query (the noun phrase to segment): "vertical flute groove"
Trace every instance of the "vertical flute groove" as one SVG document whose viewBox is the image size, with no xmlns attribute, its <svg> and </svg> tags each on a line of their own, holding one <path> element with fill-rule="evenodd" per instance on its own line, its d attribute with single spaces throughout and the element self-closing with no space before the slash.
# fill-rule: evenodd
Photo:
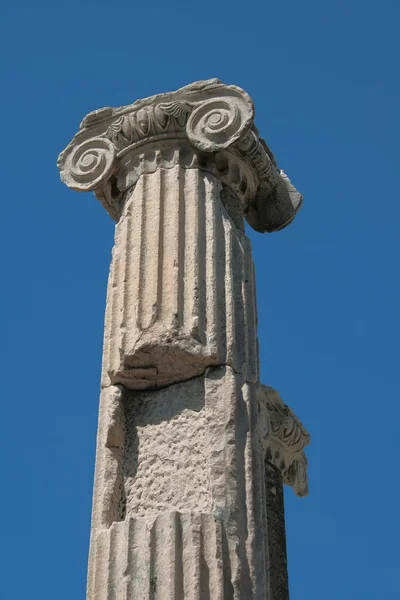
<svg viewBox="0 0 400 600">
<path fill-rule="evenodd" d="M 184 312 L 185 316 L 184 320 L 188 330 L 198 341 L 204 343 L 202 311 L 201 276 L 203 271 L 201 254 L 202 236 L 202 230 L 200 222 L 201 207 L 203 202 L 200 190 L 200 179 L 198 169 L 185 171 L 184 196 L 185 205 L 184 272 Z"/>
<path fill-rule="evenodd" d="M 137 323 L 140 332 L 143 328 L 143 313 L 145 301 L 144 297 L 144 292 L 146 284 L 145 279 L 146 274 L 144 265 L 146 254 L 146 230 L 145 232 L 147 217 L 147 208 L 145 204 L 145 200 L 146 196 L 148 179 L 148 175 L 144 175 L 140 178 L 142 181 L 142 185 L 140 191 L 141 192 L 139 201 L 141 208 L 140 221 L 141 241 L 139 249 L 138 263 L 139 267 L 139 275 L 137 283 Z"/>
<path fill-rule="evenodd" d="M 211 200 L 213 204 L 214 228 L 213 236 L 214 242 L 214 250 L 215 254 L 214 261 L 215 292 L 213 322 L 215 323 L 216 343 L 216 352 L 218 360 L 222 363 L 227 363 L 227 351 L 230 341 L 228 335 L 229 312 L 227 310 L 228 297 L 226 293 L 225 281 L 227 266 L 226 241 L 226 224 L 227 218 L 221 202 L 219 198 L 219 192 L 216 181 L 212 181 L 212 187 Z M 208 282 L 208 286 L 212 286 L 212 279 Z"/>
<path fill-rule="evenodd" d="M 165 233 L 164 228 L 164 218 L 165 196 L 165 172 L 163 169 L 159 169 L 159 188 L 158 192 L 159 198 L 158 216 L 159 220 L 158 233 L 158 255 L 157 278 L 157 287 L 156 302 L 158 314 L 161 314 L 163 302 L 168 300 L 168 295 L 163 293 L 164 257 L 164 237 Z"/>
<path fill-rule="evenodd" d="M 201 221 L 205 241 L 204 264 L 205 269 L 204 278 L 199 278 L 204 281 L 205 287 L 205 291 L 204 295 L 205 299 L 205 314 L 207 337 L 207 341 L 210 348 L 216 350 L 218 342 L 217 327 L 217 313 L 216 308 L 217 304 L 216 287 L 217 268 L 216 261 L 216 212 L 215 191 L 213 187 L 213 182 L 206 176 L 202 178 L 202 187 L 205 203 L 205 213 Z"/>
<path fill-rule="evenodd" d="M 243 295 L 244 317 L 244 328 L 246 343 L 246 374 L 247 380 L 254 383 L 258 381 L 259 371 L 258 359 L 257 326 L 256 295 L 254 272 L 250 242 L 245 238 L 243 285 L 242 293 Z"/>
<path fill-rule="evenodd" d="M 93 596 L 93 600 L 108 600 L 108 584 L 107 580 L 108 570 L 109 544 L 110 544 L 109 533 L 109 529 L 98 533 L 96 537 L 96 547 L 95 554 L 96 566 L 94 574 Z"/>
<path fill-rule="evenodd" d="M 119 284 L 123 290 L 122 301 L 120 309 L 122 313 L 122 322 L 120 326 L 122 331 L 122 344 L 125 344 L 130 325 L 129 304 L 127 300 L 130 296 L 131 282 L 130 278 L 131 274 L 131 239 L 132 219 L 131 210 L 132 204 L 129 199 L 125 207 L 125 214 L 123 219 L 119 225 L 122 244 L 119 252 L 123 252 L 123 261 L 124 265 L 122 282 L 121 279 L 121 269 L 120 271 Z M 114 340 L 113 344 L 116 345 Z M 116 294 L 118 293 L 116 289 Z"/>
<path fill-rule="evenodd" d="M 144 218 L 145 204 L 145 183 L 144 178 L 140 178 L 130 200 L 130 212 L 129 216 L 130 222 L 130 232 L 129 243 L 131 247 L 130 254 L 130 266 L 128 275 L 129 287 L 129 293 L 125 300 L 125 304 L 127 308 L 126 331 L 127 340 L 129 340 L 127 346 L 130 346 L 139 328 L 140 296 L 139 291 L 141 274 L 140 266 L 142 259 L 143 231 L 142 222 Z"/>
<path fill-rule="evenodd" d="M 183 327 L 185 316 L 185 279 L 186 275 L 185 266 L 185 214 L 186 209 L 185 204 L 185 180 L 186 170 L 179 166 L 178 171 L 179 182 L 178 187 L 178 209 L 179 213 L 178 222 L 178 323 L 179 327 Z"/>
<path fill-rule="evenodd" d="M 119 278 L 120 260 L 119 253 L 115 244 L 113 251 L 112 263 L 107 291 L 106 317 L 105 318 L 106 324 L 104 338 L 104 346 L 103 353 L 104 357 L 103 362 L 103 371 L 105 366 L 112 365 L 115 361 L 112 355 L 114 351 L 114 341 L 110 331 L 113 329 L 113 325 L 116 321 L 117 317 L 116 313 L 117 305 L 117 287 L 119 283 Z M 103 372 L 103 379 L 106 376 Z M 106 326 L 109 322 L 109 327 Z"/>
<path fill-rule="evenodd" d="M 119 554 L 118 549 L 118 540 L 117 542 L 118 531 L 115 523 L 110 529 L 109 539 L 108 554 L 108 563 L 107 594 L 107 600 L 119 600 L 117 593 L 118 577 L 116 571 L 117 567 L 116 562 L 118 559 Z"/>
<path fill-rule="evenodd" d="M 170 170 L 163 170 L 162 194 L 163 198 L 163 210 L 160 220 L 160 230 L 162 222 L 162 231 L 160 231 L 160 271 L 159 279 L 161 314 L 164 325 L 173 330 L 177 328 L 180 320 L 179 315 L 179 302 L 180 286 L 179 279 L 180 275 L 179 266 L 180 257 L 179 257 L 181 241 L 180 220 L 181 201 L 179 196 L 181 187 L 179 165 Z"/>
<path fill-rule="evenodd" d="M 233 235 L 231 223 L 228 221 L 224 221 L 226 240 L 225 244 L 226 260 L 226 267 L 224 280 L 226 304 L 226 313 L 230 316 L 226 321 L 226 338 L 227 342 L 226 355 L 226 361 L 229 365 L 231 362 L 233 366 L 237 368 L 234 359 L 235 338 L 238 332 L 235 331 L 234 313 L 233 280 L 232 262 L 233 258 L 232 239 Z"/>
</svg>

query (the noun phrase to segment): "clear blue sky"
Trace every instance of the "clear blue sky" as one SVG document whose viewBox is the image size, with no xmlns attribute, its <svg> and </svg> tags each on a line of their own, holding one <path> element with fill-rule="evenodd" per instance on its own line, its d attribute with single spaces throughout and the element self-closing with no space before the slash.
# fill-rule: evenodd
<svg viewBox="0 0 400 600">
<path fill-rule="evenodd" d="M 72 600 L 84 598 L 106 285 L 114 225 L 92 194 L 75 194 L 60 183 L 55 159 L 77 130 L 82 116 L 95 108 L 128 104 L 138 98 L 173 89 L 199 79 L 216 77 L 244 88 L 256 103 L 256 124 L 283 168 L 306 198 L 295 223 L 283 232 L 264 237 L 251 231 L 257 274 L 262 381 L 278 389 L 314 437 L 309 452 L 310 496 L 302 501 L 286 490 L 289 565 L 292 600 L 394 600 L 399 598 L 399 338 L 400 285 L 399 280 L 399 3 L 395 0 L 275 1 L 154 2 L 3 1 L 0 8 L 2 213 L 0 242 L 2 262 L 1 409 L 1 532 L 2 598 L 9 600 Z"/>
</svg>

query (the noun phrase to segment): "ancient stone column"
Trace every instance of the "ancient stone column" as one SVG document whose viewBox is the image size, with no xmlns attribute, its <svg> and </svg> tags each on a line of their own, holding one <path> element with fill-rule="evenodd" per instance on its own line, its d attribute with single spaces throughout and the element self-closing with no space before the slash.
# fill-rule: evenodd
<svg viewBox="0 0 400 600">
<path fill-rule="evenodd" d="M 244 217 L 255 230 L 270 233 L 291 223 L 303 199 L 283 172 L 278 170 L 273 155 L 255 129 L 253 104 L 244 90 L 212 80 L 193 84 L 172 93 L 161 94 L 118 109 L 104 108 L 86 116 L 78 133 L 58 159 L 62 179 L 72 190 L 93 192 L 116 223 L 115 244 L 108 283 L 87 600 L 203 600 L 254 599 L 283 600 L 288 597 L 282 483 L 290 484 L 299 495 L 307 493 L 305 448 L 310 436 L 273 390 L 259 384 L 254 271 L 249 241 L 244 232 Z"/>
</svg>

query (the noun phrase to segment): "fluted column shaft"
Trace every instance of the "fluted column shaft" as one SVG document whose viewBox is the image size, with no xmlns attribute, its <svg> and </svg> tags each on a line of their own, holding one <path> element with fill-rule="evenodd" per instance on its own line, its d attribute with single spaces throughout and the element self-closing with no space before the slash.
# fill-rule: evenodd
<svg viewBox="0 0 400 600">
<path fill-rule="evenodd" d="M 224 192 L 218 178 L 195 165 L 179 164 L 179 156 L 176 165 L 142 174 L 133 190 L 126 198 L 116 230 L 107 297 L 101 402 L 88 595 L 89 600 L 152 598 L 157 587 L 157 598 L 264 598 L 264 539 L 254 524 L 262 517 L 263 475 L 256 431 L 258 365 L 254 273 L 249 241 L 230 216 L 235 198 Z M 168 558 L 159 558 L 168 549 Z M 171 573 L 166 580 L 164 569 Z"/>
<path fill-rule="evenodd" d="M 132 193 L 128 195 L 117 225 L 107 300 L 106 327 L 103 366 L 103 383 L 120 383 L 131 389 L 141 389 L 159 387 L 204 373 L 206 366 L 228 364 L 237 372 L 243 373 L 249 381 L 256 382 L 258 377 L 254 280 L 250 242 L 233 222 L 220 199 L 221 184 L 215 176 L 196 167 L 184 168 L 179 162 L 168 168 L 159 168 L 153 173 L 141 175 Z"/>
</svg>

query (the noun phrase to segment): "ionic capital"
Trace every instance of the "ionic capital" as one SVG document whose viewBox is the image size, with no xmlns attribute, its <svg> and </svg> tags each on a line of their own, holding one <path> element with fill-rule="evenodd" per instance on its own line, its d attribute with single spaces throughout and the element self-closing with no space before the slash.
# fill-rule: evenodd
<svg viewBox="0 0 400 600">
<path fill-rule="evenodd" d="M 135 185 L 141 174 L 154 172 L 158 168 L 169 169 L 178 164 L 184 168 L 198 168 L 212 173 L 220 179 L 221 183 L 235 193 L 239 200 L 245 217 L 253 228 L 261 232 L 277 231 L 290 223 L 301 205 L 302 197 L 283 172 L 279 171 L 271 151 L 260 137 L 254 124 L 254 109 L 250 97 L 240 88 L 223 84 L 217 78 L 194 83 L 174 92 L 161 94 L 138 101 L 131 105 L 114 109 L 106 108 L 95 111 L 85 117 L 78 132 L 64 151 L 60 154 L 58 164 L 63 182 L 76 191 L 93 191 L 112 218 L 118 221 L 127 191 Z"/>
<path fill-rule="evenodd" d="M 308 495 L 307 460 L 304 449 L 311 442 L 311 437 L 294 413 L 281 399 L 277 391 L 268 386 L 260 385 L 259 392 L 259 433 L 261 446 L 264 452 L 265 458 L 280 470 L 284 483 L 291 486 L 296 494 L 301 497 Z"/>
</svg>

